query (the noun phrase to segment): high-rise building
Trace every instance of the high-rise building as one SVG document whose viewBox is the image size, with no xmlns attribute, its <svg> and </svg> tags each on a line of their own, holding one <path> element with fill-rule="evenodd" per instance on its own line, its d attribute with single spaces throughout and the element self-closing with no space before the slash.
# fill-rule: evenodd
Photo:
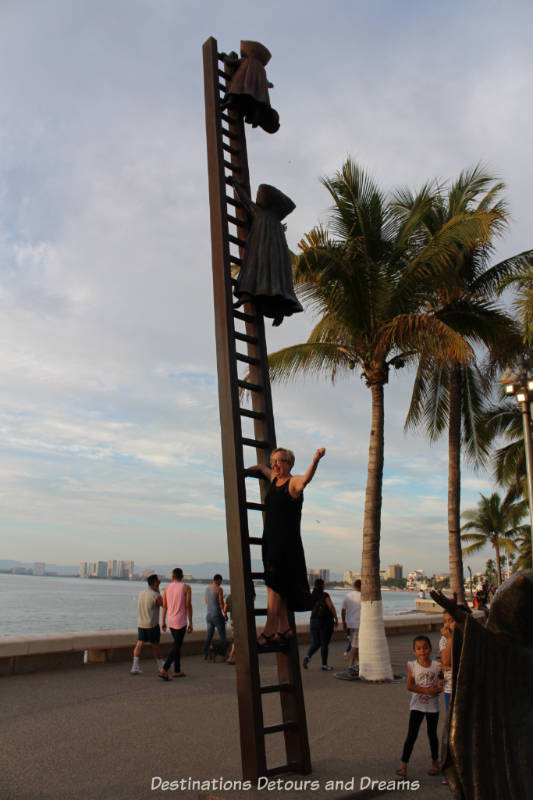
<svg viewBox="0 0 533 800">
<path fill-rule="evenodd" d="M 345 584 L 353 586 L 354 581 L 361 578 L 360 572 L 356 572 L 349 570 L 344 572 L 343 580 Z"/>
<path fill-rule="evenodd" d="M 403 579 L 403 566 L 397 563 L 388 566 L 386 577 L 390 579 Z"/>
<path fill-rule="evenodd" d="M 86 561 L 82 562 L 80 562 L 80 568 L 79 573 L 80 577 L 85 578 L 89 577 L 88 576 L 88 565 Z"/>
<path fill-rule="evenodd" d="M 98 578 L 107 578 L 107 562 L 103 561 L 98 561 L 96 562 L 90 562 L 88 566 L 88 576 Z"/>
<path fill-rule="evenodd" d="M 43 562 L 35 562 L 33 568 L 33 575 L 45 576 L 45 563 Z"/>
<path fill-rule="evenodd" d="M 109 578 L 115 578 L 120 577 L 119 572 L 119 562 L 116 560 L 107 560 L 106 577 Z"/>
<path fill-rule="evenodd" d="M 118 577 L 132 580 L 134 572 L 134 561 L 132 560 L 119 561 Z"/>
<path fill-rule="evenodd" d="M 329 569 L 322 568 L 320 569 L 312 569 L 308 570 L 308 581 L 311 586 L 313 585 L 315 580 L 319 578 L 323 580 L 325 584 L 329 583 L 330 577 L 330 573 Z"/>
</svg>

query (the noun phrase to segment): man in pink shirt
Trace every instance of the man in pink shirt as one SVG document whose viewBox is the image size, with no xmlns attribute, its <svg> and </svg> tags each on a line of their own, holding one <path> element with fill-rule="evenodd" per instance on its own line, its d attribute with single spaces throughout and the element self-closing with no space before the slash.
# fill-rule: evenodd
<svg viewBox="0 0 533 800">
<path fill-rule="evenodd" d="M 186 632 L 191 633 L 193 629 L 192 616 L 191 591 L 190 586 L 182 582 L 183 572 L 180 568 L 174 568 L 172 574 L 172 581 L 166 588 L 163 595 L 162 630 L 166 631 L 166 622 L 168 614 L 168 625 L 174 641 L 174 645 L 163 666 L 159 673 L 159 677 L 166 681 L 170 680 L 168 673 L 171 663 L 174 662 L 174 677 L 185 677 L 180 667 L 180 650 Z"/>
</svg>

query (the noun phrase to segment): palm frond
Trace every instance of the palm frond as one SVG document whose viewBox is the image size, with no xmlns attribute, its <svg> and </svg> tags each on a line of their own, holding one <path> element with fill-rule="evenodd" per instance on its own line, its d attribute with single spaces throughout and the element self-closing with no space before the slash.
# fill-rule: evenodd
<svg viewBox="0 0 533 800">
<path fill-rule="evenodd" d="M 346 352 L 341 349 L 338 345 L 318 342 L 311 342 L 288 347 L 270 354 L 268 359 L 271 381 L 288 382 L 301 373 L 307 373 L 313 375 L 318 375 L 322 373 L 334 378 L 339 370 L 349 370 L 352 362 Z"/>
</svg>

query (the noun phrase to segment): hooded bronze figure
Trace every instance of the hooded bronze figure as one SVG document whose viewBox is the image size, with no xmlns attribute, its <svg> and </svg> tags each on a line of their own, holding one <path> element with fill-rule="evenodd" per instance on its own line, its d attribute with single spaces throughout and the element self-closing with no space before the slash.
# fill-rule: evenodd
<svg viewBox="0 0 533 800">
<path fill-rule="evenodd" d="M 264 316 L 273 318 L 273 326 L 279 326 L 285 317 L 304 310 L 295 295 L 293 286 L 291 258 L 285 236 L 284 227 L 281 221 L 294 210 L 295 205 L 292 200 L 275 187 L 265 184 L 259 186 L 255 204 L 250 198 L 242 186 L 235 183 L 235 189 L 250 218 L 250 228 L 247 236 L 242 265 L 234 292 L 239 302 L 253 301 Z"/>
<path fill-rule="evenodd" d="M 456 800 L 533 800 L 533 569 L 516 573 L 499 587 L 492 600 L 486 627 L 458 607 L 456 602 L 439 592 L 430 592 L 433 598 L 456 619 L 452 649 L 453 687 L 444 744 L 444 770 Z"/>
<path fill-rule="evenodd" d="M 272 84 L 268 82 L 265 67 L 272 56 L 265 46 L 258 42 L 252 41 L 241 41 L 241 59 L 237 61 L 237 67 L 230 81 L 227 93 L 222 107 L 230 107 L 236 109 L 243 115 L 244 119 L 254 127 L 259 126 L 269 133 L 274 133 L 280 128 L 278 112 L 271 108 L 268 87 L 272 88 Z M 227 63 L 232 64 L 228 59 Z"/>
</svg>

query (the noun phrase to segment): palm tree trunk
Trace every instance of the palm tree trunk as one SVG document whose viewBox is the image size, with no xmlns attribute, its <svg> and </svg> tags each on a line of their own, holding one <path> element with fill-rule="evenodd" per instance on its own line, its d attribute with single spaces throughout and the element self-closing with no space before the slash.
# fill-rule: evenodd
<svg viewBox="0 0 533 800">
<path fill-rule="evenodd" d="M 494 541 L 494 545 L 496 561 L 497 579 L 498 586 L 500 586 L 502 582 L 501 567 L 501 563 L 500 552 L 498 543 L 496 535 Z"/>
<path fill-rule="evenodd" d="M 456 362 L 451 366 L 450 373 L 449 398 L 449 463 L 448 486 L 448 532 L 450 577 L 451 589 L 457 596 L 457 601 L 465 605 L 463 568 L 460 527 L 460 502 L 461 480 L 460 464 L 461 454 L 461 421 L 462 385 L 461 366 Z"/>
<path fill-rule="evenodd" d="M 372 395 L 372 408 L 368 466 L 363 529 L 361 616 L 359 639 L 360 676 L 368 680 L 390 680 L 393 676 L 388 645 L 384 628 L 380 584 L 380 559 L 379 554 L 381 519 L 383 468 L 384 456 L 384 399 L 383 386 L 386 379 L 386 373 L 382 368 L 372 380 L 367 376 Z"/>
<path fill-rule="evenodd" d="M 380 580 L 379 572 L 380 568 L 380 557 L 379 553 L 380 543 L 383 467 L 384 461 L 384 395 L 382 383 L 377 383 L 370 386 L 372 394 L 372 411 L 365 499 L 363 537 L 362 566 L 361 576 L 362 580 L 362 600 L 377 601 L 381 600 Z"/>
</svg>

